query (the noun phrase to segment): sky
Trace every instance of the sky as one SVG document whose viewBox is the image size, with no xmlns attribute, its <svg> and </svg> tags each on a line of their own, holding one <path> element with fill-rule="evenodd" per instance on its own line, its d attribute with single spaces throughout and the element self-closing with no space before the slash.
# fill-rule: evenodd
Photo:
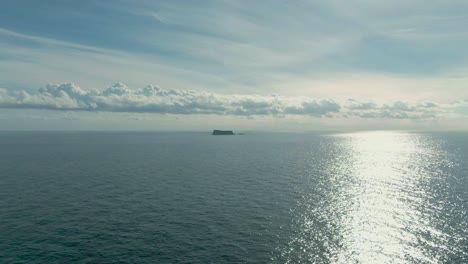
<svg viewBox="0 0 468 264">
<path fill-rule="evenodd" d="M 109 1 L 27 0 L 0 0 L 0 130 L 179 130 L 202 131 L 214 129 L 294 131 L 401 129 L 414 130 L 468 130 L 468 2 L 464 0 L 439 1 L 401 0 L 390 1 L 370 0 L 287 1 L 283 0 L 260 1 L 118 0 Z"/>
</svg>

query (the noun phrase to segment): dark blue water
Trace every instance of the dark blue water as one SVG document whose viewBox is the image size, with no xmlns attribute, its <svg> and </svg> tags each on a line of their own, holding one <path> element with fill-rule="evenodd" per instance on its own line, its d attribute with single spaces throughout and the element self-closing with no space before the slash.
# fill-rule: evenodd
<svg viewBox="0 0 468 264">
<path fill-rule="evenodd" d="M 200 133 L 96 133 L 4 132 L 0 135 L 0 263 L 358 263 L 468 263 L 468 133 L 367 132 L 344 134 L 252 134 L 240 136 L 212 136 Z"/>
</svg>

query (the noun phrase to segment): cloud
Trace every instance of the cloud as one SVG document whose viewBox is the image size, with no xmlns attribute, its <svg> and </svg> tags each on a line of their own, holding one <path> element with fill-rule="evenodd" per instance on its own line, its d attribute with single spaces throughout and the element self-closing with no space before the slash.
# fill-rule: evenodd
<svg viewBox="0 0 468 264">
<path fill-rule="evenodd" d="M 361 102 L 357 100 L 351 99 L 349 99 L 347 103 L 347 108 L 351 110 L 367 110 L 376 109 L 378 105 L 372 102 Z"/>
<path fill-rule="evenodd" d="M 398 119 L 431 119 L 439 117 L 446 112 L 445 108 L 434 102 L 426 101 L 419 103 L 412 103 L 401 101 L 397 101 L 380 105 L 372 102 L 361 102 L 350 98 L 347 103 L 347 107 L 348 111 L 346 115 L 364 118 L 375 118 Z"/>
<path fill-rule="evenodd" d="M 306 115 L 320 117 L 339 112 L 341 107 L 338 103 L 332 100 L 321 100 L 302 97 L 287 97 L 275 95 L 266 96 L 254 95 L 227 95 L 187 90 L 166 90 L 159 87 L 150 85 L 142 89 L 131 89 L 120 83 L 114 85 L 102 91 L 92 90 L 86 91 L 71 83 L 57 85 L 50 84 L 34 93 L 29 93 L 25 91 L 18 91 L 9 93 L 4 89 L 0 91 L 0 107 L 4 108 L 66 110 L 85 111 L 128 112 L 140 113 L 191 114 L 239 115 L 243 116 L 266 115 L 274 116 L 287 115 Z"/>
<path fill-rule="evenodd" d="M 0 108 L 21 109 L 43 109 L 65 111 L 123 112 L 128 113 L 152 113 L 186 115 L 196 114 L 203 115 L 260 116 L 271 116 L 282 117 L 288 115 L 335 118 L 354 117 L 368 119 L 431 119 L 440 118 L 450 114 L 461 115 L 466 115 L 466 101 L 459 101 L 447 104 L 443 104 L 427 101 L 413 103 L 402 101 L 396 101 L 379 104 L 372 101 L 362 101 L 354 99 L 349 99 L 343 103 L 330 99 L 319 99 L 307 97 L 290 97 L 277 95 L 221 94 L 189 90 L 165 89 L 151 85 L 141 89 L 131 89 L 120 82 L 104 90 L 85 90 L 71 83 L 64 84 L 50 84 L 34 92 L 29 92 L 22 90 L 14 90 L 0 89 Z"/>
</svg>

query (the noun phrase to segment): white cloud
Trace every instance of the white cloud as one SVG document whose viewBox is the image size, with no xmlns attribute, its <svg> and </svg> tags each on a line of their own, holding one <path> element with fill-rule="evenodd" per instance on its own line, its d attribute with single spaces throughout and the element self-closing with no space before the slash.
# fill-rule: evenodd
<svg viewBox="0 0 468 264">
<path fill-rule="evenodd" d="M 34 93 L 29 93 L 25 91 L 17 91 L 9 94 L 3 89 L 0 94 L 0 108 L 14 108 L 64 110 L 101 111 L 116 112 L 158 113 L 177 114 L 206 114 L 251 116 L 256 115 L 306 115 L 319 117 L 339 112 L 341 105 L 331 100 L 318 100 L 309 98 L 293 97 L 286 97 L 274 95 L 267 96 L 253 95 L 227 95 L 185 90 L 166 90 L 156 86 L 148 86 L 142 89 L 131 89 L 120 83 L 106 89 L 101 92 L 96 90 L 85 91 L 71 83 L 56 85 L 50 84 Z"/>
<path fill-rule="evenodd" d="M 266 116 L 281 117 L 286 115 L 337 118 L 347 117 L 391 119 L 434 119 L 450 114 L 464 115 L 465 111 L 459 110 L 466 108 L 466 102 L 462 101 L 449 104 L 441 104 L 429 101 L 411 103 L 403 101 L 390 102 L 379 104 L 372 101 L 362 101 L 350 99 L 343 103 L 330 99 L 319 99 L 307 97 L 290 97 L 275 95 L 244 95 L 240 94 L 230 95 L 188 90 L 168 90 L 155 86 L 150 85 L 142 89 L 131 89 L 120 83 L 114 85 L 101 91 L 95 90 L 84 90 L 71 83 L 57 85 L 50 84 L 34 93 L 27 92 L 22 90 L 9 92 L 5 89 L 0 89 L 0 108 L 23 109 L 43 109 L 67 111 L 125 112 L 132 113 L 153 113 L 187 115 L 208 115 L 255 116 Z"/>
<path fill-rule="evenodd" d="M 396 119 L 433 119 L 439 117 L 441 117 L 447 113 L 447 109 L 434 102 L 426 101 L 418 103 L 412 103 L 401 101 L 397 101 L 380 105 L 370 101 L 361 102 L 350 98 L 347 103 L 347 115 L 365 118 L 373 118 Z"/>
</svg>

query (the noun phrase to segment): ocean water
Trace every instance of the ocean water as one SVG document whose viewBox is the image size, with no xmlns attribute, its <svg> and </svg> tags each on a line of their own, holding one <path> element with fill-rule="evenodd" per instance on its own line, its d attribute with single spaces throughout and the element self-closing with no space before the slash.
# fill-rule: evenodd
<svg viewBox="0 0 468 264">
<path fill-rule="evenodd" d="M 339 134 L 269 134 L 255 133 L 239 136 L 212 136 L 207 133 L 107 133 L 0 132 L 0 263 L 468 263 L 468 133 L 428 133 L 380 131 Z"/>
</svg>

